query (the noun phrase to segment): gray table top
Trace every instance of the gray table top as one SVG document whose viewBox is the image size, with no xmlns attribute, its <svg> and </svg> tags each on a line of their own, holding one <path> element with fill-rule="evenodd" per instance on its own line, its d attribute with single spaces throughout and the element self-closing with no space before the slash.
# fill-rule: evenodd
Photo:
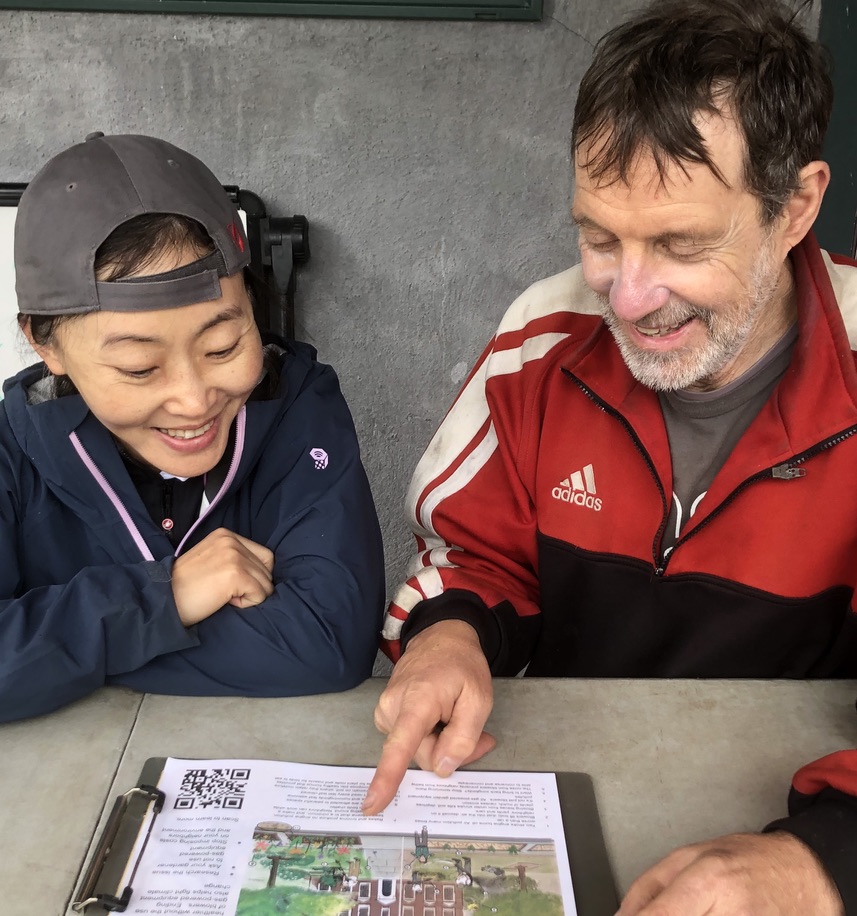
<svg viewBox="0 0 857 916">
<path fill-rule="evenodd" d="M 784 814 L 791 774 L 800 766 L 824 754 L 857 744 L 856 682 L 551 680 L 496 680 L 496 701 L 489 728 L 498 738 L 498 748 L 473 768 L 512 770 L 580 770 L 592 774 L 611 860 L 620 892 L 641 871 L 677 845 L 737 830 L 753 830 Z M 347 693 L 286 699 L 143 697 L 126 690 L 108 689 L 51 716 L 0 727 L 0 770 L 5 800 L 0 812 L 0 881 L 6 914 L 63 914 L 104 805 L 135 782 L 143 763 L 150 756 L 263 758 L 342 765 L 375 765 L 383 741 L 372 725 L 372 710 L 385 681 L 374 679 Z"/>
</svg>

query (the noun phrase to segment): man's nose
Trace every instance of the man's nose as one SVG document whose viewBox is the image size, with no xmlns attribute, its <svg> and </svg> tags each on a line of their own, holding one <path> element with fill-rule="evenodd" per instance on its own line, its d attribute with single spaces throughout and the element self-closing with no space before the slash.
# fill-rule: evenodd
<svg viewBox="0 0 857 916">
<path fill-rule="evenodd" d="M 613 312 L 622 320 L 632 323 L 637 321 L 667 304 L 670 297 L 670 290 L 661 284 L 653 265 L 643 258 L 623 257 L 610 288 L 609 301 Z"/>
</svg>

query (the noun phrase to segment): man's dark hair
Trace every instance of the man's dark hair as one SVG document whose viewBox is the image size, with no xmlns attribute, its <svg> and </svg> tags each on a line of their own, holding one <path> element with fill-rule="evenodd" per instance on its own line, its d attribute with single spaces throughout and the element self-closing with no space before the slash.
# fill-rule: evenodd
<svg viewBox="0 0 857 916">
<path fill-rule="evenodd" d="M 763 223 L 769 224 L 781 213 L 791 194 L 799 188 L 799 169 L 819 156 L 830 116 L 833 93 L 826 52 L 796 24 L 796 13 L 775 0 L 657 0 L 603 37 L 581 83 L 575 109 L 571 151 L 596 182 L 625 181 L 641 152 L 652 155 L 662 181 L 669 164 L 703 163 L 723 181 L 693 119 L 700 113 L 723 113 L 736 119 L 745 140 L 744 185 L 760 199 Z"/>
</svg>

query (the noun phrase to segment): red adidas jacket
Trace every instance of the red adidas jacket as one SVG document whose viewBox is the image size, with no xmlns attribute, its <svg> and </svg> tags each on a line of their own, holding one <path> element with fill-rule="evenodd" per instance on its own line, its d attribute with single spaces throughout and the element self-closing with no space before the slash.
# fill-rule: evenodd
<svg viewBox="0 0 857 916">
<path fill-rule="evenodd" d="M 408 511 L 420 550 L 389 610 L 383 631 L 388 653 L 396 660 L 406 639 L 438 620 L 457 617 L 475 626 L 495 675 L 570 676 L 649 677 L 857 677 L 857 619 L 853 607 L 857 561 L 857 263 L 826 255 L 810 237 L 793 252 L 800 330 L 789 369 L 717 475 L 667 558 L 660 551 L 672 492 L 669 444 L 657 396 L 631 377 L 578 267 L 536 284 L 514 302 L 420 461 L 408 495 Z M 849 913 L 857 913 L 857 803 L 857 752 L 845 752 L 801 770 L 792 789 L 792 817 L 771 826 L 798 834 L 822 856 L 839 887 Z"/>
</svg>

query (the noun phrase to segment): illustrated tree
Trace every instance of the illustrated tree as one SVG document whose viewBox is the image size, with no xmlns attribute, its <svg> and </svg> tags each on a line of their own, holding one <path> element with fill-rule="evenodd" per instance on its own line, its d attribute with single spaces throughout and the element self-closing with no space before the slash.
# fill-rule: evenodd
<svg viewBox="0 0 857 916">
<path fill-rule="evenodd" d="M 284 857 L 276 855 L 269 856 L 271 864 L 267 885 L 268 888 L 272 888 L 276 886 L 276 880 L 280 865 L 285 859 Z"/>
</svg>

